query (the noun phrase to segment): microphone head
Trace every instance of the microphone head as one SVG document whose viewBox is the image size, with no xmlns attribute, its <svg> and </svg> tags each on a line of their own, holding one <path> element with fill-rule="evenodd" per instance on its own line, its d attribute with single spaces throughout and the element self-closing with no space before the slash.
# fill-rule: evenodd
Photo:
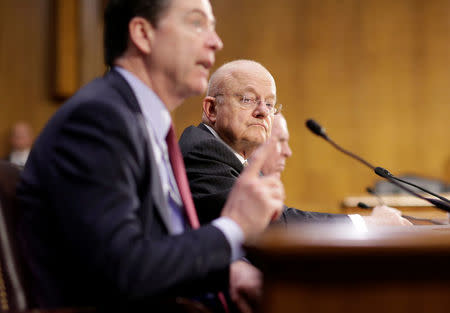
<svg viewBox="0 0 450 313">
<path fill-rule="evenodd" d="M 376 174 L 384 178 L 387 178 L 392 176 L 392 174 L 387 170 L 381 167 L 376 167 L 374 170 Z"/>
<path fill-rule="evenodd" d="M 312 119 L 308 119 L 305 124 L 309 130 L 315 134 L 324 138 L 327 139 L 327 136 L 324 128 L 320 126 L 317 122 Z"/>
<path fill-rule="evenodd" d="M 370 207 L 366 204 L 363 202 L 358 202 L 357 206 L 362 209 L 370 209 Z"/>
</svg>

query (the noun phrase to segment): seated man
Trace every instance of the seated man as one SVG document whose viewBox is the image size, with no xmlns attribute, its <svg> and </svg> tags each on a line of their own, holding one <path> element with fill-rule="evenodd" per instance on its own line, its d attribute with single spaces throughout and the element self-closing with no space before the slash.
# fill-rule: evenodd
<svg viewBox="0 0 450 313">
<path fill-rule="evenodd" d="M 261 170 L 263 174 L 267 175 L 272 173 L 280 177 L 285 168 L 287 158 L 292 157 L 292 151 L 289 145 L 289 133 L 286 120 L 282 114 L 278 112 L 274 117 L 272 129 L 271 136 L 275 140 L 277 145 L 275 153 L 270 154 L 266 160 Z"/>
<path fill-rule="evenodd" d="M 255 149 L 269 138 L 275 114 L 277 111 L 275 82 L 271 74 L 259 63 L 247 60 L 238 60 L 226 64 L 219 68 L 210 78 L 207 95 L 203 101 L 203 109 L 202 122 L 198 127 L 190 126 L 183 133 L 179 142 L 183 155 L 191 190 L 201 223 L 206 223 L 218 217 L 232 187 Z M 289 222 L 314 222 L 318 223 L 357 222 L 364 224 L 359 215 L 347 215 L 307 212 L 292 208 L 285 207 L 280 221 Z M 382 216 L 364 218 L 369 223 L 409 224 L 409 222 L 389 210 L 381 210 Z M 275 158 L 279 158 L 280 165 L 274 168 L 271 164 L 273 160 L 266 162 L 262 170 L 267 176 L 271 172 L 281 172 L 286 158 L 290 156 L 291 152 L 287 144 L 286 134 L 284 134 L 284 153 L 271 155 Z"/>
<path fill-rule="evenodd" d="M 20 166 L 24 166 L 27 160 L 33 142 L 33 138 L 32 131 L 30 125 L 24 122 L 18 122 L 11 128 L 10 139 L 9 141 L 10 145 L 10 152 L 6 159 L 10 162 L 16 165 Z"/>
</svg>

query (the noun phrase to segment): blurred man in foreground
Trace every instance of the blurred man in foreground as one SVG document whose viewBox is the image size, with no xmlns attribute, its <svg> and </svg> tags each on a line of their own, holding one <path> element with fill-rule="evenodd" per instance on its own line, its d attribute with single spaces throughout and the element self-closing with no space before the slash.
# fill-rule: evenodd
<svg viewBox="0 0 450 313">
<path fill-rule="evenodd" d="M 184 131 L 179 142 L 183 155 L 191 189 L 201 222 L 206 223 L 220 215 L 222 206 L 227 200 L 228 194 L 246 165 L 250 161 L 254 150 L 269 139 L 275 118 L 276 122 L 275 137 L 278 147 L 276 152 L 271 153 L 262 168 L 263 174 L 280 176 L 286 160 L 292 153 L 288 145 L 288 135 L 286 121 L 278 114 L 279 108 L 276 101 L 276 86 L 272 75 L 259 63 L 248 60 L 236 60 L 223 65 L 210 78 L 207 95 L 203 101 L 202 123 L 198 127 L 190 126 Z M 359 227 L 366 227 L 365 223 L 380 224 L 411 225 L 408 221 L 389 210 L 377 216 L 365 217 L 358 215 L 350 215 L 332 214 L 303 211 L 286 206 L 279 221 L 287 223 L 353 223 Z"/>
<path fill-rule="evenodd" d="M 260 281 L 255 278 L 253 285 L 242 284 L 239 278 L 253 270 L 249 264 L 237 260 L 241 255 L 241 244 L 245 239 L 262 231 L 280 213 L 285 192 L 279 178 L 273 175 L 262 177 L 258 175 L 265 158 L 272 148 L 269 143 L 257 152 L 254 163 L 242 173 L 217 219 L 200 227 L 189 190 L 184 167 L 169 114 L 188 97 L 202 93 L 206 89 L 209 70 L 214 62 L 215 52 L 222 48 L 222 43 L 215 30 L 215 20 L 208 0 L 110 0 L 105 13 L 105 62 L 112 70 L 79 90 L 51 119 L 35 143 L 22 176 L 18 193 L 24 212 L 20 225 L 22 247 L 32 274 L 32 281 L 38 305 L 45 308 L 84 306 L 94 306 L 113 311 L 157 311 L 160 307 L 152 305 L 153 301 L 176 296 L 200 296 L 230 287 L 232 296 L 238 303 L 258 293 Z"/>
</svg>

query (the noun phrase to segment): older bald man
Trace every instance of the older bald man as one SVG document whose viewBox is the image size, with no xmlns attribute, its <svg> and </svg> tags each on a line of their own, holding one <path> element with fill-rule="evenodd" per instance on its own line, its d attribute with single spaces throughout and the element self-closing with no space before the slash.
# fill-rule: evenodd
<svg viewBox="0 0 450 313">
<path fill-rule="evenodd" d="M 269 138 L 273 129 L 273 134 L 278 146 L 277 152 L 272 154 L 262 168 L 263 174 L 267 175 L 275 173 L 279 176 L 284 169 L 285 160 L 292 154 L 288 144 L 289 135 L 285 119 L 278 113 L 280 109 L 276 101 L 276 87 L 275 80 L 267 69 L 259 63 L 249 60 L 238 60 L 224 64 L 210 78 L 207 94 L 202 103 L 203 111 L 201 125 L 188 127 L 183 133 L 179 142 L 183 155 L 191 190 L 201 223 L 206 223 L 218 217 L 232 187 L 255 149 Z M 358 215 L 347 215 L 310 212 L 300 210 L 286 206 L 279 220 L 285 223 L 297 222 L 320 223 L 349 223 L 364 224 L 363 218 Z M 365 221 L 374 224 L 410 224 L 397 214 L 387 210 L 382 210 L 381 216 L 364 217 Z"/>
</svg>

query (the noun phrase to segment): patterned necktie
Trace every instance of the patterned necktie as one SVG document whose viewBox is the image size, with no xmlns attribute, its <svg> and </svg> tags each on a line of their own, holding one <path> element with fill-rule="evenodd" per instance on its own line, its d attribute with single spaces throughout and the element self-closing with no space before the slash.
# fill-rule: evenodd
<svg viewBox="0 0 450 313">
<path fill-rule="evenodd" d="M 173 124 L 171 124 L 169 131 L 166 138 L 167 146 L 169 155 L 169 159 L 172 167 L 173 172 L 183 203 L 185 207 L 186 216 L 188 217 L 191 227 L 195 229 L 200 227 L 199 221 L 193 201 L 191 193 L 181 152 L 179 146 L 177 142 Z M 224 295 L 222 292 L 218 292 L 218 297 L 226 313 L 230 312 Z"/>
</svg>

